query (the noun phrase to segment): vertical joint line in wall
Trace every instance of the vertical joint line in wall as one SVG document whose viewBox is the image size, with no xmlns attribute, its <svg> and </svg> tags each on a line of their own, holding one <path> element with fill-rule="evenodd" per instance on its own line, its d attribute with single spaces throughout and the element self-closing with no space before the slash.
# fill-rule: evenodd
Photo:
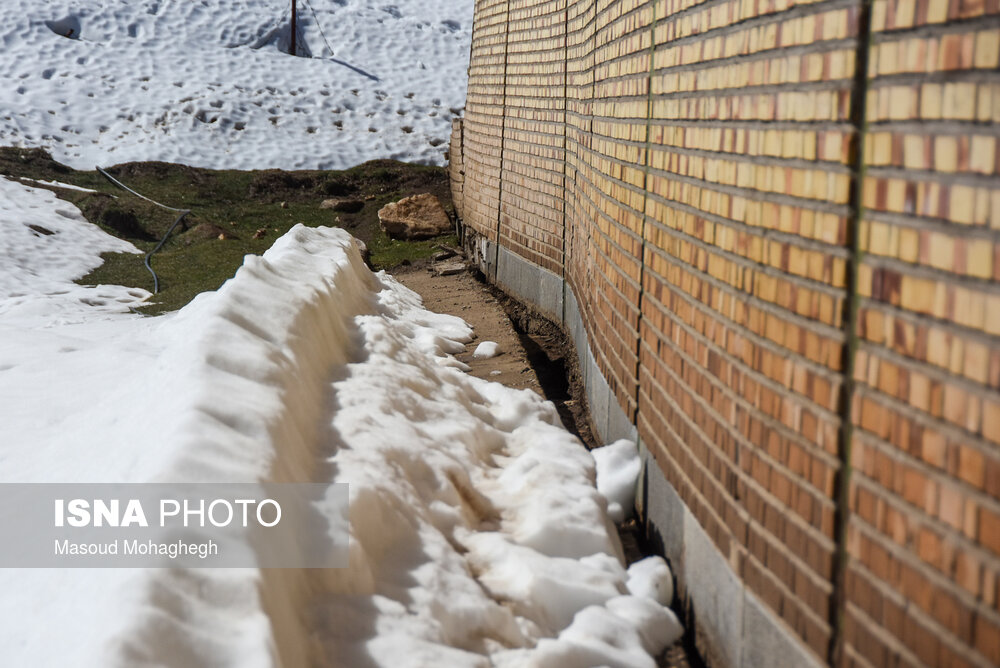
<svg viewBox="0 0 1000 668">
<path fill-rule="evenodd" d="M 562 255 L 561 264 L 563 281 L 565 282 L 567 274 L 566 267 L 567 250 L 566 246 L 567 236 L 567 214 L 566 210 L 567 194 L 567 182 L 568 162 L 567 158 L 568 140 L 568 36 L 569 32 L 568 13 L 569 0 L 564 0 L 564 21 L 563 94 L 562 98 L 563 104 L 563 134 L 562 143 L 563 165 L 562 184 L 563 194 L 561 199 L 562 211 Z M 565 322 L 565 311 L 562 318 Z M 565 303 L 562 308 L 565 310 Z"/>
<path fill-rule="evenodd" d="M 643 169 L 643 206 L 640 230 L 640 265 L 636 348 L 635 346 L 636 366 L 635 412 L 633 416 L 633 423 L 638 429 L 639 404 L 641 396 L 641 378 L 642 330 L 645 270 L 647 206 L 648 202 L 650 159 L 652 143 L 651 137 L 653 109 L 653 100 L 652 87 L 655 64 L 655 55 L 657 16 L 657 0 L 653 0 L 650 34 L 649 61 L 647 80 L 647 96 L 645 142 Z"/>
<path fill-rule="evenodd" d="M 498 208 L 493 276 L 496 281 L 498 277 L 502 216 L 502 204 L 505 142 L 507 111 L 507 80 L 510 28 L 510 0 L 505 3 L 505 42 L 504 46 L 502 100 L 501 113 L 501 129 L 498 184 Z"/>
<path fill-rule="evenodd" d="M 860 247 L 860 228 L 864 213 L 863 202 L 863 189 L 866 169 L 864 151 L 867 130 L 866 105 L 869 82 L 868 71 L 871 43 L 871 0 L 859 0 L 858 9 L 856 60 L 850 114 L 850 121 L 856 133 L 851 158 L 852 182 L 850 196 L 850 215 L 847 228 L 850 257 L 848 270 L 844 311 L 845 342 L 842 361 L 843 381 L 840 393 L 839 415 L 841 422 L 838 438 L 838 455 L 840 466 L 835 482 L 835 498 L 834 551 L 830 608 L 831 632 L 827 659 L 831 665 L 838 665 L 842 656 L 848 558 L 847 549 L 853 428 L 852 405 L 855 387 L 854 368 L 858 345 L 857 330 L 859 299 L 858 288 L 859 270 L 863 257 Z"/>
</svg>

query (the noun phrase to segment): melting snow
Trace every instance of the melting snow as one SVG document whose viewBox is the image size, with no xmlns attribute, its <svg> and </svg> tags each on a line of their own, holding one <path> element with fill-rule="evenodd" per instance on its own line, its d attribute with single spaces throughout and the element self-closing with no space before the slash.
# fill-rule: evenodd
<svg viewBox="0 0 1000 668">
<path fill-rule="evenodd" d="M 368 272 L 346 231 L 295 227 L 261 257 L 249 256 L 232 280 L 171 315 L 143 319 L 127 311 L 147 294 L 120 287 L 83 288 L 69 282 L 99 264 L 102 250 L 135 250 L 87 223 L 75 208 L 46 192 L 0 178 L 0 204 L 5 222 L 0 235 L 0 439 L 0 481 L 325 481 L 350 483 L 350 568 L 322 571 L 195 570 L 0 570 L 0 654 L 8 665 L 124 666 L 138 663 L 164 665 L 260 666 L 321 664 L 391 666 L 654 666 L 653 656 L 679 635 L 679 626 L 668 608 L 670 575 L 661 559 L 646 560 L 626 571 L 604 497 L 595 489 L 595 459 L 562 427 L 553 405 L 527 390 L 514 390 L 466 375 L 452 356 L 471 339 L 471 329 L 459 318 L 427 312 L 416 295 L 386 275 Z"/>
</svg>

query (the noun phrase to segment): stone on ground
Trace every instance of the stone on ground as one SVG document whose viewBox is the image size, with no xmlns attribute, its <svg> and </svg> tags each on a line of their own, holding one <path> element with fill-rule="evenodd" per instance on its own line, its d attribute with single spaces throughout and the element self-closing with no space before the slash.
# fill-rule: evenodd
<svg viewBox="0 0 1000 668">
<path fill-rule="evenodd" d="M 425 193 L 405 198 L 397 202 L 388 204 L 379 211 L 378 215 L 381 227 L 390 237 L 407 240 L 425 239 L 452 231 L 453 226 L 444 208 L 436 196 Z"/>
</svg>

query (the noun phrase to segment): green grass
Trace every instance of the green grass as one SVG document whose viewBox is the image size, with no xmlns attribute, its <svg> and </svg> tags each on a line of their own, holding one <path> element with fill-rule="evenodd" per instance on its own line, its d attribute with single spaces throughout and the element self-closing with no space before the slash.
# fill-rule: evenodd
<svg viewBox="0 0 1000 668">
<path fill-rule="evenodd" d="M 386 269 L 431 256 L 435 243 L 456 243 L 453 235 L 417 242 L 392 241 L 379 229 L 376 211 L 387 203 L 420 192 L 433 192 L 451 210 L 446 173 L 442 168 L 380 160 L 340 172 L 308 171 L 303 172 L 207 170 L 163 163 L 132 163 L 108 170 L 127 186 L 148 197 L 172 207 L 192 210 L 151 262 L 160 280 L 160 291 L 142 311 L 151 314 L 178 309 L 200 292 L 217 289 L 242 263 L 246 254 L 261 254 L 294 224 L 341 226 L 368 243 L 373 268 Z M 52 189 L 60 197 L 77 205 L 88 219 L 114 235 L 128 240 L 145 253 L 152 249 L 176 218 L 176 214 L 155 206 L 112 185 L 97 172 L 76 171 L 57 163 L 42 151 L 0 148 L 0 174 L 42 180 L 54 180 L 97 190 L 98 194 Z M 143 265 L 143 256 L 124 253 L 103 254 L 104 264 L 77 282 L 87 285 L 116 284 L 153 290 L 153 279 Z M 363 209 L 356 213 L 340 213 L 318 207 L 323 199 L 339 196 L 364 201 Z"/>
<path fill-rule="evenodd" d="M 453 234 L 441 236 L 430 240 L 416 241 L 403 241 L 391 239 L 383 231 L 378 230 L 369 245 L 372 266 L 376 268 L 391 268 L 407 263 L 427 258 L 437 252 L 435 245 L 444 243 L 453 246 L 458 246 L 458 237 Z"/>
</svg>

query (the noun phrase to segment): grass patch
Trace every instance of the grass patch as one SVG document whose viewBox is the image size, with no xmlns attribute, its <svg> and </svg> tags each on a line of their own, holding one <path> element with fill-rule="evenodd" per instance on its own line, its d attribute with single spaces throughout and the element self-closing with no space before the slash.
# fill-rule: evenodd
<svg viewBox="0 0 1000 668">
<path fill-rule="evenodd" d="M 428 258 L 438 251 L 435 246 L 442 243 L 454 246 L 458 246 L 458 237 L 454 234 L 440 236 L 430 240 L 414 241 L 403 241 L 391 239 L 380 228 L 369 243 L 370 261 L 374 268 L 391 268 Z"/>
<path fill-rule="evenodd" d="M 453 235 L 417 242 L 390 240 L 380 229 L 376 212 L 387 203 L 425 191 L 437 195 L 448 212 L 453 212 L 447 174 L 444 168 L 379 160 L 341 171 L 255 171 L 209 170 L 159 162 L 129 163 L 107 169 L 114 177 L 138 192 L 167 206 L 192 210 L 160 251 L 151 259 L 160 281 L 160 291 L 142 311 L 152 314 L 178 309 L 203 291 L 216 289 L 236 272 L 246 254 L 261 254 L 294 225 L 343 227 L 369 245 L 372 268 L 387 269 L 430 256 L 436 243 L 456 243 Z M 176 218 L 176 214 L 153 205 L 114 186 L 95 171 L 77 171 L 56 162 L 45 151 L 0 147 L 0 175 L 46 181 L 57 181 L 99 191 L 92 193 L 49 187 L 59 197 L 78 206 L 87 219 L 112 235 L 128 240 L 145 253 L 152 249 Z M 115 284 L 152 290 L 153 280 L 138 254 L 109 253 L 102 255 L 105 263 L 77 282 L 84 285 Z M 347 212 L 320 208 L 321 202 L 329 197 L 352 200 Z"/>
</svg>

